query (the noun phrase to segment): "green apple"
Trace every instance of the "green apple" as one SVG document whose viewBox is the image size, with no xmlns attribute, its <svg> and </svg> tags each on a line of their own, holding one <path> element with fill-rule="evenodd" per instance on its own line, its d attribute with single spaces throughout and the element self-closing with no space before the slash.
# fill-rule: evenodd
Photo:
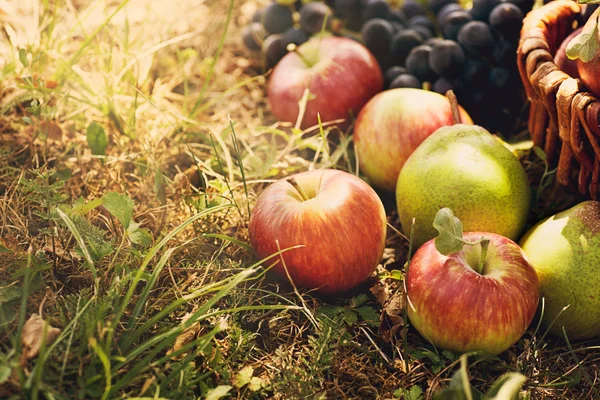
<svg viewBox="0 0 600 400">
<path fill-rule="evenodd" d="M 436 214 L 440 208 L 447 207 L 453 210 L 456 216 L 462 221 L 465 231 L 480 231 L 494 233 L 517 240 L 526 223 L 531 201 L 531 190 L 527 175 L 518 158 L 484 128 L 474 125 L 457 124 L 440 128 L 430 136 L 413 152 L 404 165 L 398 178 L 396 189 L 396 199 L 399 216 L 404 232 L 408 235 L 411 231 L 412 221 L 415 220 L 414 229 L 413 246 L 417 247 L 436 236 L 437 232 L 432 224 Z"/>
<path fill-rule="evenodd" d="M 582 339 L 600 335 L 600 251 L 600 201 L 586 201 L 555 215 L 537 224 L 522 238 L 520 244 L 537 274 L 540 282 L 540 296 L 544 298 L 544 305 L 542 322 L 544 327 L 549 327 L 552 334 L 563 336 L 563 326 L 569 339 Z"/>
</svg>

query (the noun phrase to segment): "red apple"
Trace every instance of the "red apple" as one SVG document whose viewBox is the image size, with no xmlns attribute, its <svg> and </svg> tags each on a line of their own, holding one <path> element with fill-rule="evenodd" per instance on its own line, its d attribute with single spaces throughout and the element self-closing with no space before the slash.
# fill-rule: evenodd
<svg viewBox="0 0 600 400">
<path fill-rule="evenodd" d="M 446 256 L 437 251 L 434 238 L 421 246 L 411 260 L 406 278 L 406 284 L 408 300 L 407 313 L 415 328 L 436 347 L 456 352 L 481 351 L 494 355 L 505 351 L 521 337 L 533 319 L 538 304 L 539 284 L 536 273 L 519 246 L 509 239 L 493 233 L 467 232 L 462 238 L 473 243 L 483 236 L 490 240 L 486 251 L 482 252 L 482 244 L 466 245 L 459 252 Z"/>
<path fill-rule="evenodd" d="M 568 58 L 566 54 L 566 50 L 567 46 L 572 39 L 581 33 L 583 27 L 579 27 L 579 28 L 575 30 L 569 35 L 565 39 L 561 44 L 554 57 L 554 61 L 558 68 L 570 76 L 574 78 L 578 78 L 579 76 L 577 62 Z"/>
<path fill-rule="evenodd" d="M 596 8 L 583 27 L 579 35 L 575 35 L 569 42 L 566 47 L 566 54 L 572 60 L 576 60 L 577 70 L 580 79 L 583 83 L 588 91 L 595 95 L 596 97 L 600 97 L 600 81 L 598 78 L 600 74 L 600 35 L 597 34 L 600 27 L 600 8 Z"/>
<path fill-rule="evenodd" d="M 360 167 L 362 172 L 373 186 L 391 192 L 395 190 L 400 171 L 405 162 L 412 153 L 426 138 L 440 127 L 453 124 L 452 112 L 448 98 L 437 93 L 419 89 L 401 88 L 386 91 L 379 94 L 369 101 L 361 111 L 356 122 L 353 139 Z M 461 119 L 463 123 L 472 124 L 472 120 L 465 110 L 460 108 Z"/>
<path fill-rule="evenodd" d="M 368 50 L 361 44 L 351 39 L 340 37 L 315 37 L 298 47 L 296 52 L 290 52 L 284 56 L 274 69 L 269 81 L 268 96 L 273 114 L 281 121 L 295 123 L 299 114 L 299 103 L 306 89 L 311 92 L 300 127 L 304 129 L 318 124 L 317 113 L 319 113 L 322 122 L 348 118 L 349 114 L 356 115 L 367 101 L 383 89 L 383 77 L 377 62 Z"/>
<path fill-rule="evenodd" d="M 386 216 L 382 202 L 372 188 L 359 178 L 343 171 L 326 169 L 299 173 L 290 178 L 280 180 L 270 185 L 259 197 L 253 209 L 249 227 L 251 245 L 257 257 L 262 259 L 287 248 L 300 245 L 306 246 L 283 252 L 281 256 L 295 285 L 317 290 L 323 293 L 337 293 L 353 288 L 370 276 L 382 257 L 386 234 Z M 276 256 L 274 270 L 287 280 L 286 273 L 280 258 Z"/>
</svg>

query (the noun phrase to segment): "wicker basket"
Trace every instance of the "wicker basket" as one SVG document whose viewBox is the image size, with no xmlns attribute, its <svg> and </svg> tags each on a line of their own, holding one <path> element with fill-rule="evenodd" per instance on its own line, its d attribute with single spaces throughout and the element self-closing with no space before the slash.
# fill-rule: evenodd
<svg viewBox="0 0 600 400">
<path fill-rule="evenodd" d="M 562 42 L 580 23 L 580 16 L 582 9 L 579 4 L 571 0 L 556 0 L 530 12 L 524 20 L 518 51 L 517 60 L 519 70 L 526 93 L 531 103 L 529 118 L 529 128 L 534 144 L 544 149 L 550 162 L 554 165 L 558 164 L 557 177 L 558 182 L 563 185 L 576 186 L 581 193 L 597 198 L 600 173 L 600 101 L 591 94 L 585 91 L 580 80 L 572 78 L 557 67 L 553 59 L 556 52 Z"/>
</svg>

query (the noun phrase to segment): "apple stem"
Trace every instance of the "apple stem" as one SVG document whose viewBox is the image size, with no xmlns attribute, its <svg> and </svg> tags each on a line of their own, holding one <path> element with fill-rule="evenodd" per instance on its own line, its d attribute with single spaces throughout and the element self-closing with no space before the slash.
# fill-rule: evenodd
<svg viewBox="0 0 600 400">
<path fill-rule="evenodd" d="M 302 188 L 298 183 L 294 177 L 291 177 L 285 180 L 292 185 L 297 191 L 304 202 L 305 201 L 310 200 L 310 199 Z"/>
<path fill-rule="evenodd" d="M 290 43 L 286 48 L 288 52 L 293 52 L 298 55 L 305 64 L 307 67 L 311 67 L 314 65 L 298 50 L 298 46 L 293 43 Z"/>
<path fill-rule="evenodd" d="M 480 241 L 481 251 L 478 264 L 478 273 L 482 275 L 483 271 L 485 265 L 485 261 L 487 254 L 488 247 L 490 240 L 491 239 L 482 238 L 481 243 Z"/>
<path fill-rule="evenodd" d="M 446 93 L 446 97 L 447 97 L 450 103 L 451 110 L 453 119 L 453 124 L 461 124 L 462 122 L 460 115 L 459 107 L 457 99 L 455 94 L 452 90 L 448 90 Z"/>
</svg>

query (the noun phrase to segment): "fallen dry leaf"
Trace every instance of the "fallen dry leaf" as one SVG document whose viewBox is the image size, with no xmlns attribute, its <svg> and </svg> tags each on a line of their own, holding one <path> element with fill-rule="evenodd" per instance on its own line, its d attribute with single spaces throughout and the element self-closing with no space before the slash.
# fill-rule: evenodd
<svg viewBox="0 0 600 400">
<path fill-rule="evenodd" d="M 30 359 L 35 357 L 38 355 L 43 342 L 47 346 L 51 345 L 56 340 L 60 334 L 61 330 L 53 327 L 47 322 L 42 319 L 42 317 L 34 313 L 24 325 L 21 337 L 21 341 L 24 351 L 24 355 L 25 359 Z"/>
<path fill-rule="evenodd" d="M 381 305 L 383 309 L 379 331 L 384 341 L 390 342 L 400 328 L 404 326 L 403 310 L 405 302 L 405 297 L 401 286 L 393 292 L 388 286 L 382 282 L 379 282 L 370 289 Z"/>
<path fill-rule="evenodd" d="M 171 354 L 179 350 L 187 344 L 194 340 L 200 331 L 201 329 L 199 322 L 196 322 L 184 331 L 177 337 L 173 346 L 166 354 Z M 183 324 L 193 315 L 193 311 L 184 315 L 181 322 Z M 183 353 L 172 358 L 178 360 L 182 359 L 186 355 Z"/>
</svg>

